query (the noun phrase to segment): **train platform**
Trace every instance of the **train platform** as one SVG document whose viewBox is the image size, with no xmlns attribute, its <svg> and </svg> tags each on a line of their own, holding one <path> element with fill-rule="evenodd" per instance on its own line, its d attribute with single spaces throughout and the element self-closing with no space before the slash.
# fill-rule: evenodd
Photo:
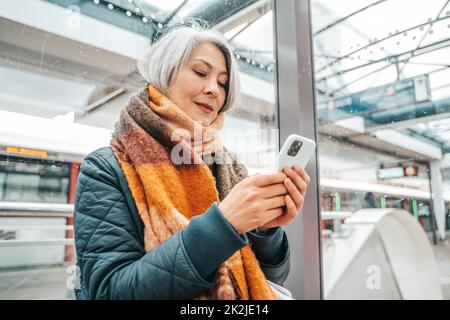
<svg viewBox="0 0 450 320">
<path fill-rule="evenodd" d="M 50 267 L 30 268 L 22 270 L 0 270 L 0 300 L 74 300 L 75 296 L 72 290 L 67 287 L 73 283 L 72 281 L 69 267 L 54 266 Z M 450 241 L 447 240 L 431 246 L 437 263 L 438 270 L 442 291 L 442 298 L 445 300 L 450 300 Z M 429 234 L 430 240 L 432 240 L 431 234 Z M 450 231 L 448 234 L 450 238 Z"/>
</svg>

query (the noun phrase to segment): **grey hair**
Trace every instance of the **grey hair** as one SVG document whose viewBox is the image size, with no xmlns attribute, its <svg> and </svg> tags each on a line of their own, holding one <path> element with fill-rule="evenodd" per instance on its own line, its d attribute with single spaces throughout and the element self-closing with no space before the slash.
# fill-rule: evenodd
<svg viewBox="0 0 450 320">
<path fill-rule="evenodd" d="M 155 42 L 152 45 L 144 55 L 142 59 L 138 61 L 138 69 L 143 78 L 150 84 L 154 86 L 162 93 L 167 95 L 170 83 L 173 77 L 178 75 L 183 66 L 186 64 L 194 49 L 201 43 L 210 43 L 214 45 L 221 51 L 224 56 L 226 64 L 228 76 L 227 82 L 225 86 L 226 96 L 225 100 L 220 112 L 228 111 L 238 100 L 240 89 L 237 64 L 233 54 L 231 46 L 228 41 L 220 32 L 210 29 L 204 29 L 200 27 L 183 26 L 172 29 Z"/>
</svg>

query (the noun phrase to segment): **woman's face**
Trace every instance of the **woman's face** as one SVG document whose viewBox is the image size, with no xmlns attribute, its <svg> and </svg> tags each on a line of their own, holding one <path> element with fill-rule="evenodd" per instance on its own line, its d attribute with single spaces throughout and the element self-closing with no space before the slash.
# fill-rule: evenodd
<svg viewBox="0 0 450 320">
<path fill-rule="evenodd" d="M 202 125 L 207 126 L 213 122 L 224 103 L 226 96 L 225 85 L 228 80 L 225 58 L 221 51 L 215 45 L 205 42 L 198 45 L 193 51 L 187 62 L 180 71 L 178 76 L 173 77 L 169 86 L 168 98 L 176 104 L 182 109 L 195 121 L 202 123 Z"/>
</svg>

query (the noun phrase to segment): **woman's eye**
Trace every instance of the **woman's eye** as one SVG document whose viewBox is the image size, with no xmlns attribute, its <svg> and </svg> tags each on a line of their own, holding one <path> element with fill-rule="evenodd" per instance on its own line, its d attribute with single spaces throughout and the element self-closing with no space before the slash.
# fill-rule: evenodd
<svg viewBox="0 0 450 320">
<path fill-rule="evenodd" d="M 202 72 L 196 71 L 194 71 L 198 76 L 203 77 L 206 75 Z"/>
<path fill-rule="evenodd" d="M 225 88 L 226 83 L 225 85 L 225 83 L 219 83 L 221 82 L 218 83 L 220 87 Z"/>
</svg>

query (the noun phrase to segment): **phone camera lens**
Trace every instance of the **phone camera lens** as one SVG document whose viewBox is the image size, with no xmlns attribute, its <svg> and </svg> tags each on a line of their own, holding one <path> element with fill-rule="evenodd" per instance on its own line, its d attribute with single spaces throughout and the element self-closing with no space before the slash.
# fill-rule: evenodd
<svg viewBox="0 0 450 320">
<path fill-rule="evenodd" d="M 296 156 L 302 145 L 302 142 L 297 140 L 293 142 L 289 149 L 287 153 L 288 155 L 293 157 Z"/>
</svg>

